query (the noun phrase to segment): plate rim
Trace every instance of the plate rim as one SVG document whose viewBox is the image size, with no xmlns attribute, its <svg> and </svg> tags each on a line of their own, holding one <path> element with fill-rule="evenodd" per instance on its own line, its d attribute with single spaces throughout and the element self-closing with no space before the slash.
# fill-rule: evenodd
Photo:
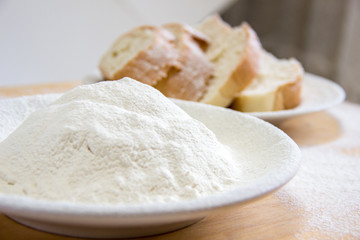
<svg viewBox="0 0 360 240">
<path fill-rule="evenodd" d="M 303 84 L 306 85 L 310 83 L 315 81 L 320 84 L 325 88 L 331 89 L 337 93 L 333 98 L 328 101 L 324 103 L 318 104 L 313 107 L 304 109 L 301 108 L 301 102 L 299 106 L 292 109 L 264 112 L 247 112 L 247 114 L 260 118 L 267 121 L 279 120 L 291 117 L 322 111 L 339 104 L 345 100 L 346 96 L 345 90 L 341 86 L 335 82 L 321 76 L 316 75 L 311 73 L 305 72 L 304 75 Z M 316 92 L 312 92 L 310 87 L 310 94 L 316 94 Z"/>
<path fill-rule="evenodd" d="M 337 95 L 329 101 L 325 103 L 316 105 L 313 107 L 305 109 L 301 109 L 301 104 L 297 107 L 290 109 L 276 111 L 254 112 L 243 112 L 245 113 L 262 119 L 266 121 L 276 123 L 287 118 L 306 114 L 313 113 L 325 110 L 338 104 L 344 101 L 346 97 L 346 93 L 344 89 L 337 83 L 326 78 L 309 72 L 304 72 L 303 79 L 303 84 L 305 85 L 312 81 L 316 81 L 321 84 L 325 87 L 330 88 L 335 91 Z M 90 84 L 95 83 L 102 80 L 101 72 L 96 68 L 95 70 L 83 77 L 84 84 Z M 309 92 L 312 94 L 317 94 L 314 92 Z"/>
</svg>

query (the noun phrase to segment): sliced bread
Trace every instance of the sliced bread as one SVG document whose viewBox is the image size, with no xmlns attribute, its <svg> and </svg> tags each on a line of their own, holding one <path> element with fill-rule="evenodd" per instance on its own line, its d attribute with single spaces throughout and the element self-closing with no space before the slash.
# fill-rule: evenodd
<svg viewBox="0 0 360 240">
<path fill-rule="evenodd" d="M 178 60 L 178 52 L 174 46 L 175 39 L 173 35 L 163 28 L 155 26 L 141 26 L 136 28 L 135 28 L 119 37 L 111 47 L 104 55 L 100 61 L 99 68 L 103 75 L 105 80 L 116 80 L 125 77 L 130 77 L 149 85 L 155 85 L 159 81 L 167 76 L 168 72 L 171 68 L 175 68 L 179 67 Z"/>
<path fill-rule="evenodd" d="M 247 87 L 253 80 L 257 73 L 259 66 L 259 61 L 261 49 L 261 45 L 256 34 L 249 25 L 245 23 L 234 29 L 222 20 L 219 16 L 215 15 L 204 20 L 200 25 L 195 27 L 209 38 L 210 44 L 206 52 L 206 56 L 215 66 L 214 76 L 209 82 L 209 86 L 206 92 L 199 102 L 225 107 L 229 106 L 237 94 Z"/>
<path fill-rule="evenodd" d="M 213 73 L 213 65 L 207 58 L 204 53 L 203 49 L 206 49 L 208 42 L 206 36 L 189 26 L 178 23 L 173 23 L 162 26 L 174 35 L 176 40 L 175 45 L 179 55 L 178 61 L 180 65 L 180 69 L 173 68 L 169 73 L 167 77 L 158 82 L 154 87 L 161 91 L 164 95 L 168 97 L 194 101 L 198 101 L 204 94 L 208 86 L 208 82 Z"/>
<path fill-rule="evenodd" d="M 261 54 L 260 70 L 253 82 L 243 91 L 237 96 L 231 105 L 231 108 L 244 112 L 255 112 L 274 111 L 294 108 L 300 104 L 301 100 L 301 90 L 303 74 L 303 69 L 300 63 L 294 59 L 278 59 L 271 54 L 263 50 Z"/>
</svg>

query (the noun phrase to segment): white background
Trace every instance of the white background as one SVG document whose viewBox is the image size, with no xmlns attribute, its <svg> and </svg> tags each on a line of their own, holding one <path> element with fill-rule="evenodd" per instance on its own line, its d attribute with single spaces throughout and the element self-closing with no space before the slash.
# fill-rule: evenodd
<svg viewBox="0 0 360 240">
<path fill-rule="evenodd" d="M 190 24 L 195 24 L 208 15 L 216 12 L 227 6 L 233 0 L 183 0 L 179 1 L 171 0 L 109 0 L 103 1 L 95 0 L 0 0 L 0 86 L 4 86 L 50 82 L 77 80 L 90 73 L 96 69 L 101 55 L 120 34 L 136 26 L 143 24 L 158 24 L 177 21 Z"/>
</svg>

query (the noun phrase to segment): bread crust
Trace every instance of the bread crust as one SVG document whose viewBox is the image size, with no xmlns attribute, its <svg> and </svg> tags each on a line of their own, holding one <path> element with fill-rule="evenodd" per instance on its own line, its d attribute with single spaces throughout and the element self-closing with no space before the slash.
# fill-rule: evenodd
<svg viewBox="0 0 360 240">
<path fill-rule="evenodd" d="M 251 84 L 251 83 L 256 76 L 258 72 L 260 62 L 260 58 L 261 46 L 258 38 L 256 34 L 252 29 L 247 23 L 242 23 L 244 24 L 240 25 L 246 29 L 247 37 L 248 41 L 245 49 L 245 53 L 241 61 L 231 74 L 228 80 L 224 86 L 219 90 L 224 97 L 229 99 L 227 105 L 228 106 L 238 94 Z"/>
<path fill-rule="evenodd" d="M 153 86 L 159 81 L 167 76 L 168 72 L 171 68 L 179 68 L 178 53 L 174 46 L 174 38 L 167 30 L 154 26 L 140 26 L 119 37 L 112 47 L 104 55 L 99 65 L 99 68 L 106 80 L 116 80 L 125 77 L 130 77 L 146 84 Z M 138 52 L 135 57 L 130 60 L 122 66 L 119 66 L 117 70 L 113 73 L 110 72 L 106 63 L 106 59 L 110 58 L 117 42 L 136 34 L 137 31 L 151 31 L 153 39 L 150 45 L 146 48 Z"/>
<path fill-rule="evenodd" d="M 280 96 L 275 99 L 274 107 L 274 111 L 278 110 L 282 110 L 291 109 L 297 107 L 301 102 L 302 83 L 303 77 L 303 70 L 300 66 L 300 63 L 299 66 L 297 70 L 297 77 L 296 77 L 294 82 L 289 83 L 279 87 L 278 92 L 278 96 Z"/>
<path fill-rule="evenodd" d="M 206 51 L 209 45 L 210 40 L 209 39 L 207 36 L 193 27 L 189 25 L 184 24 L 180 24 L 184 29 L 184 31 L 191 35 L 191 38 L 195 41 L 196 41 L 198 45 L 204 53 Z M 166 24 L 165 27 L 168 25 L 170 26 L 174 24 Z M 176 25 L 179 23 L 173 23 Z"/>
<path fill-rule="evenodd" d="M 177 23 L 163 25 L 165 28 L 174 33 L 177 39 L 176 41 L 176 45 L 179 52 L 179 56 L 178 60 L 180 64 L 180 70 L 171 70 L 166 78 L 158 82 L 158 84 L 154 86 L 167 97 L 176 98 L 185 100 L 198 101 L 203 95 L 207 88 L 209 80 L 213 73 L 213 66 L 210 61 L 206 57 L 202 49 L 208 44 L 207 39 L 195 30 L 188 26 Z"/>
<path fill-rule="evenodd" d="M 239 62 L 222 86 L 218 89 L 217 93 L 213 95 L 210 99 L 203 99 L 202 102 L 210 104 L 224 107 L 228 107 L 237 95 L 247 87 L 254 79 L 258 72 L 259 66 L 259 62 L 261 50 L 261 45 L 258 38 L 256 34 L 252 29 L 247 23 L 243 23 L 239 28 L 244 28 L 247 35 L 246 39 L 247 39 L 245 50 L 243 56 L 239 61 Z"/>
<path fill-rule="evenodd" d="M 241 111 L 273 111 L 293 108 L 301 104 L 301 94 L 303 71 L 301 64 L 297 64 L 295 80 L 281 85 L 263 93 L 250 94 L 242 93 L 253 81 L 259 73 L 261 59 L 266 59 L 261 55 L 266 52 L 262 48 L 256 33 L 247 23 L 243 23 L 239 27 L 233 28 L 222 20 L 219 16 L 215 15 L 207 19 L 196 29 L 190 26 L 178 23 L 168 24 L 161 27 L 147 25 L 138 27 L 119 37 L 112 46 L 104 55 L 98 66 L 106 80 L 115 80 L 125 77 L 130 77 L 144 83 L 155 87 L 168 97 L 200 102 L 225 107 L 229 107 Z M 111 63 L 113 51 L 122 51 L 134 51 L 120 59 L 119 64 L 115 61 Z M 132 37 L 140 43 L 145 43 L 126 48 L 116 44 L 127 38 L 128 44 L 132 46 Z M 258 86 L 254 83 L 250 88 Z"/>
<path fill-rule="evenodd" d="M 291 81 L 279 86 L 275 89 L 271 91 L 262 94 L 246 95 L 248 94 L 243 95 L 239 94 L 239 96 L 235 98 L 230 107 L 232 109 L 244 112 L 255 112 L 276 111 L 290 109 L 297 107 L 301 102 L 301 95 L 303 75 L 303 69 L 300 63 L 296 61 L 297 63 L 295 72 L 296 74 L 295 78 Z"/>
<path fill-rule="evenodd" d="M 233 30 L 231 26 L 222 20 L 220 16 L 218 15 L 214 15 L 212 16 L 207 18 L 199 25 L 195 27 L 199 31 L 208 38 L 209 38 L 210 44 L 209 48 L 206 49 L 206 54 L 209 60 L 212 61 L 216 60 L 216 59 L 221 51 L 222 51 L 224 44 L 223 40 L 218 36 L 220 35 L 226 38 L 230 36 Z M 214 28 L 218 28 L 216 32 L 213 32 Z"/>
</svg>

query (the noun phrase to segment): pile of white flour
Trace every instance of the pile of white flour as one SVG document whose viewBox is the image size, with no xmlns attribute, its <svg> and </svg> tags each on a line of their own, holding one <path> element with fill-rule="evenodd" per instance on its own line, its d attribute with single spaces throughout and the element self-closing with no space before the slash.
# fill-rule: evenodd
<svg viewBox="0 0 360 240">
<path fill-rule="evenodd" d="M 214 134 L 201 123 L 193 119 L 155 89 L 131 79 L 126 78 L 118 81 L 100 83 L 78 87 L 68 92 L 47 107 L 33 113 L 6 139 L 0 145 L 0 191 L 5 193 L 29 196 L 33 198 L 60 201 L 90 203 L 137 203 L 175 201 L 192 198 L 225 190 L 234 185 L 240 177 L 240 168 L 238 162 L 234 159 L 223 145 L 218 142 Z"/>
</svg>

